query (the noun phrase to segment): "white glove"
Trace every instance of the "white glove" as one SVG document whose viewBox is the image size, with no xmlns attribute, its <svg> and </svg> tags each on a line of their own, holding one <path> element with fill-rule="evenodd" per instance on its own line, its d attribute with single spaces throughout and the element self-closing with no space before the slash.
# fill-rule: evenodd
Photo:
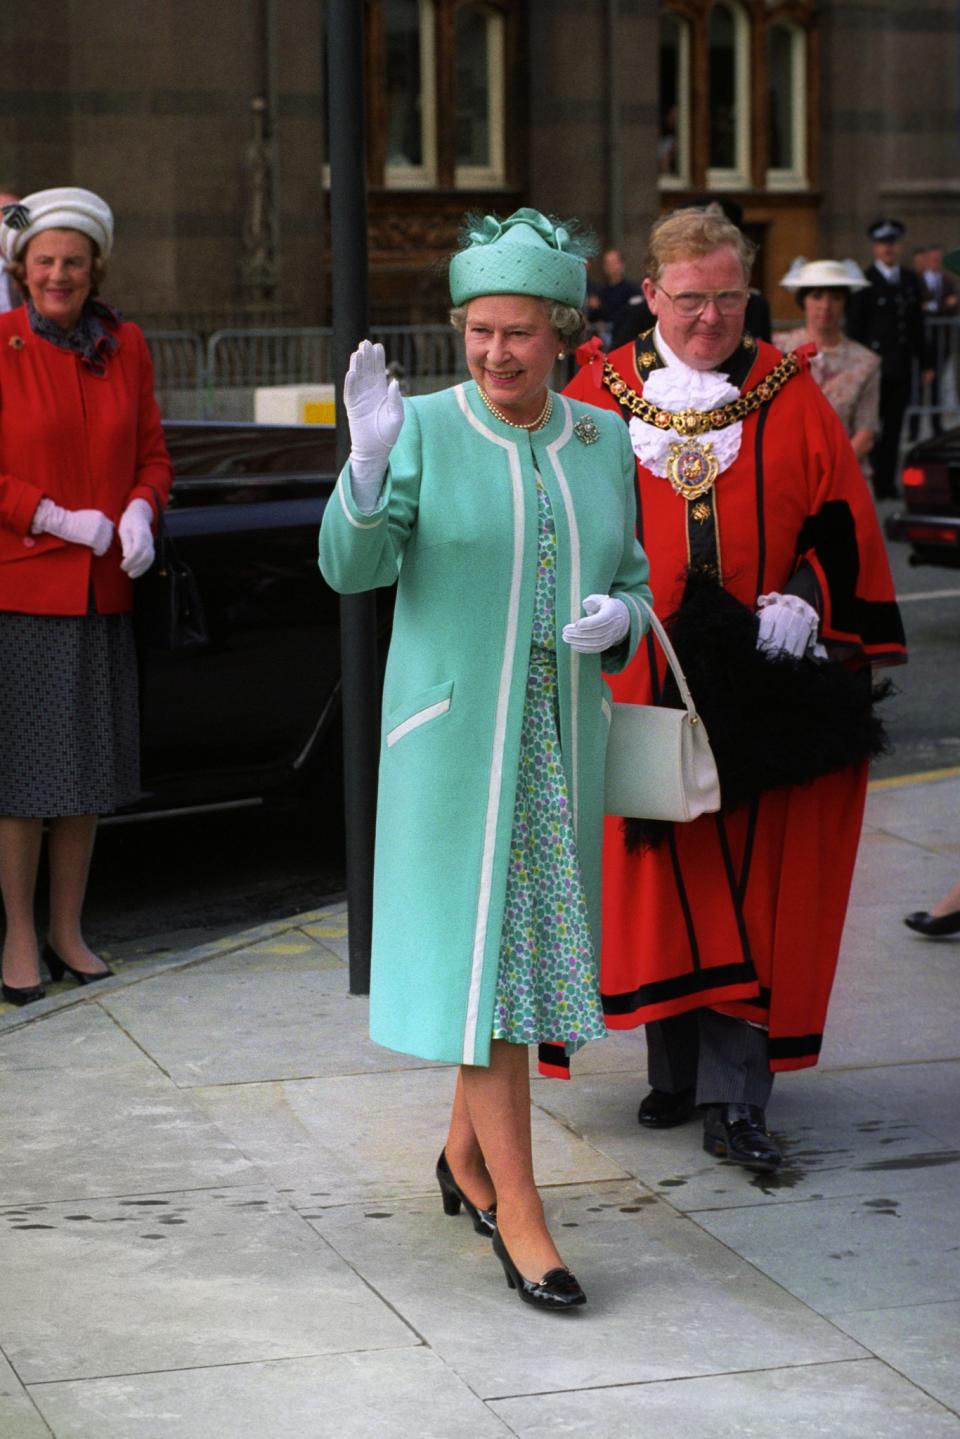
<svg viewBox="0 0 960 1439">
<path fill-rule="evenodd" d="M 114 523 L 99 510 L 91 509 L 73 510 L 62 508 L 50 499 L 43 498 L 37 508 L 30 526 L 33 534 L 48 533 L 71 543 L 84 545 L 92 549 L 95 555 L 102 556 L 110 546 L 114 532 Z"/>
<path fill-rule="evenodd" d="M 133 579 L 138 578 L 148 570 L 154 561 L 155 551 L 152 529 L 153 512 L 149 503 L 141 498 L 136 498 L 128 504 L 119 521 L 118 532 L 122 550 L 121 569 Z"/>
<path fill-rule="evenodd" d="M 816 645 L 819 618 L 816 610 L 797 595 L 773 593 L 758 596 L 759 625 L 757 647 L 770 654 L 785 653 L 800 658 Z"/>
<path fill-rule="evenodd" d="M 374 510 L 386 469 L 389 455 L 403 424 L 403 405 L 397 380 L 387 381 L 384 346 L 363 340 L 353 354 L 344 380 L 343 395 L 350 430 L 351 450 L 349 458 L 351 487 L 358 509 L 367 512 Z"/>
<path fill-rule="evenodd" d="M 625 603 L 620 599 L 604 595 L 590 595 L 582 602 L 586 617 L 564 626 L 562 632 L 563 640 L 574 650 L 584 653 L 601 652 L 616 644 L 628 633 L 630 626 L 629 612 Z"/>
</svg>

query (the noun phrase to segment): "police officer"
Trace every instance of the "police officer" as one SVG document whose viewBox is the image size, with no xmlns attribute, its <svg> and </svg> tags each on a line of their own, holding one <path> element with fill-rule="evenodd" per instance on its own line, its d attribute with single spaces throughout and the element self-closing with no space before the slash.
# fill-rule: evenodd
<svg viewBox="0 0 960 1439">
<path fill-rule="evenodd" d="M 846 329 L 849 336 L 881 356 L 880 431 L 871 455 L 875 497 L 888 498 L 896 495 L 896 473 L 900 435 L 904 413 L 910 399 L 914 364 L 920 364 L 924 386 L 932 377 L 924 334 L 922 285 L 914 270 L 900 264 L 901 241 L 906 229 L 897 219 L 880 218 L 866 231 L 872 242 L 874 261 L 865 271 L 870 287 L 853 294 L 847 312 Z"/>
</svg>

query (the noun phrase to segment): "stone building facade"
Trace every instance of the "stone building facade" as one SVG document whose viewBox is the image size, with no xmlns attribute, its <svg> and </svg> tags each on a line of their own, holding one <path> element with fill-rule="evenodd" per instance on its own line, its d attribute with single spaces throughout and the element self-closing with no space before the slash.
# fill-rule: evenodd
<svg viewBox="0 0 960 1439">
<path fill-rule="evenodd" d="M 950 0 L 624 0 L 357 0 L 365 9 L 372 314 L 383 321 L 434 321 L 444 314 L 441 265 L 466 209 L 507 211 L 522 203 L 581 218 L 625 252 L 630 273 L 641 272 L 645 232 L 657 212 L 710 192 L 734 197 L 761 249 L 755 279 L 784 317 L 791 311 L 777 283 L 796 254 L 866 257 L 865 226 L 879 214 L 894 214 L 908 225 L 907 244 L 960 240 L 957 89 L 958 16 Z M 0 186 L 21 192 L 57 183 L 84 184 L 105 194 L 117 212 L 117 245 L 107 290 L 122 309 L 154 326 L 199 328 L 260 323 L 318 324 L 329 321 L 324 12 L 322 0 L 128 0 L 99 7 L 73 0 L 21 0 L 0 13 Z"/>
</svg>

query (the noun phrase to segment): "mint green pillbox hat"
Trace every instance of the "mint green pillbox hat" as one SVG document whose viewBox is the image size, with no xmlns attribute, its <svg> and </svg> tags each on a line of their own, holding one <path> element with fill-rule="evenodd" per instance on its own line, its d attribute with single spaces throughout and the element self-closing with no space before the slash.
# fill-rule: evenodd
<svg viewBox="0 0 960 1439">
<path fill-rule="evenodd" d="M 586 293 L 586 270 L 584 244 L 564 226 L 531 208 L 521 208 L 502 222 L 491 214 L 468 222 L 463 235 L 463 247 L 451 258 L 449 275 L 452 302 L 456 307 L 478 296 L 496 294 L 521 294 L 553 300 L 577 308 L 582 308 Z"/>
</svg>

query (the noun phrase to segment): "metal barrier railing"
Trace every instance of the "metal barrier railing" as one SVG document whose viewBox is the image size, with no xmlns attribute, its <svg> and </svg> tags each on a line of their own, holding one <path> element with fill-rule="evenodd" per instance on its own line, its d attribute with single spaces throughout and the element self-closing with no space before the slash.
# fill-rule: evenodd
<svg viewBox="0 0 960 1439">
<path fill-rule="evenodd" d="M 275 327 L 256 329 L 224 329 L 211 334 L 205 345 L 199 334 L 183 331 L 148 331 L 147 336 L 154 362 L 157 394 L 163 412 L 171 418 L 253 419 L 256 388 L 277 385 L 305 385 L 332 382 L 332 330 L 320 327 Z M 384 344 L 388 367 L 400 380 L 405 394 L 422 394 L 444 387 L 466 375 L 461 339 L 448 325 L 372 325 L 369 337 Z"/>
<path fill-rule="evenodd" d="M 206 363 L 204 344 L 200 335 L 189 331 L 164 330 L 145 332 L 154 367 L 156 394 L 162 413 L 180 418 L 203 418 L 205 405 Z"/>
</svg>

